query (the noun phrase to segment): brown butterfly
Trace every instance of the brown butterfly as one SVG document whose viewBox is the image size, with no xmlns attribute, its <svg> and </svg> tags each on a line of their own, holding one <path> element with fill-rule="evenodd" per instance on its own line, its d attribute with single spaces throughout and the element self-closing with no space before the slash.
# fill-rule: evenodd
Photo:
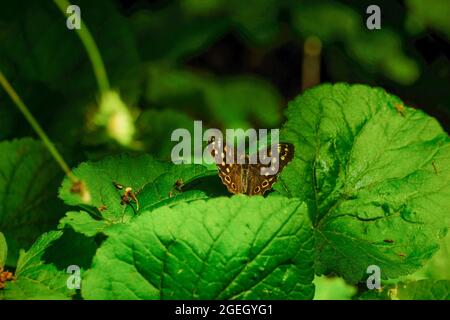
<svg viewBox="0 0 450 320">
<path fill-rule="evenodd" d="M 267 191 L 271 189 L 273 184 L 277 181 L 277 177 L 286 165 L 293 159 L 294 151 L 294 145 L 287 143 L 278 144 L 277 154 L 272 155 L 272 148 L 268 147 L 263 155 L 263 159 L 258 159 L 257 163 L 250 163 L 250 157 L 245 154 L 240 154 L 235 150 L 224 144 L 219 140 L 212 138 L 209 142 L 209 146 L 211 154 L 216 161 L 218 169 L 218 173 L 223 183 L 227 187 L 228 191 L 234 194 L 259 195 L 263 195 Z M 266 158 L 271 157 L 270 161 Z M 278 160 L 278 166 L 275 165 Z M 239 159 L 242 161 L 237 161 Z"/>
</svg>

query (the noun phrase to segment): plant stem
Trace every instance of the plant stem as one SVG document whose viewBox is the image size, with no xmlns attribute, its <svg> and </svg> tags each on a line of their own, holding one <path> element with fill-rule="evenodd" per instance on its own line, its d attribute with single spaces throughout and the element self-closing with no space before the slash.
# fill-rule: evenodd
<svg viewBox="0 0 450 320">
<path fill-rule="evenodd" d="M 55 147 L 42 128 L 18 95 L 9 82 L 0 70 L 0 84 L 4 89 L 21 112 L 37 134 L 41 139 L 46 147 L 49 151 L 55 160 L 70 179 L 72 183 L 78 182 L 78 179 L 74 176 L 66 162 L 64 160 L 62 156 Z"/>
<path fill-rule="evenodd" d="M 75 29 L 83 44 L 93 67 L 93 69 L 99 88 L 101 94 L 106 93 L 110 88 L 109 82 L 104 64 L 97 46 L 88 28 L 81 19 L 81 29 Z M 66 10 L 71 5 L 69 1 L 65 0 L 54 0 L 55 3 L 66 17 L 70 16 L 69 15 Z"/>
<path fill-rule="evenodd" d="M 318 85 L 320 82 L 320 64 L 321 56 L 322 44 L 320 39 L 314 36 L 311 36 L 306 38 L 304 45 L 303 59 L 302 66 L 302 91 L 314 86 Z"/>
</svg>

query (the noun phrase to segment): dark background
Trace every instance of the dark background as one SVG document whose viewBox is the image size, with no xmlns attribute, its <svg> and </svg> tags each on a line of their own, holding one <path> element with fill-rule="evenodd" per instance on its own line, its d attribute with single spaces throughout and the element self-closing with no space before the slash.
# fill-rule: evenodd
<svg viewBox="0 0 450 320">
<path fill-rule="evenodd" d="M 52 139 L 69 153 L 73 163 L 123 151 L 149 152 L 167 160 L 171 148 L 170 133 L 178 127 L 192 128 L 192 120 L 204 120 L 204 126 L 224 128 L 243 127 L 267 128 L 280 127 L 284 120 L 283 111 L 288 102 L 302 92 L 302 81 L 305 40 L 313 37 L 321 42 L 319 82 L 337 82 L 360 83 L 381 87 L 398 96 L 409 106 L 420 109 L 437 119 L 448 133 L 450 129 L 450 78 L 449 71 L 450 5 L 446 0 L 426 1 L 330 1 L 224 0 L 72 1 L 81 7 L 81 14 L 100 51 L 112 89 L 117 90 L 126 105 L 130 108 L 136 130 L 132 144 L 122 145 L 102 133 L 95 118 L 101 95 L 86 51 L 75 32 L 65 27 L 65 18 L 54 4 L 31 0 L 24 4 L 2 1 L 0 19 L 0 67 Z M 35 135 L 32 130 L 4 93 L 0 89 L 0 140 Z M 366 7 L 375 3 L 381 7 L 381 30 L 367 30 L 366 25 Z"/>
</svg>

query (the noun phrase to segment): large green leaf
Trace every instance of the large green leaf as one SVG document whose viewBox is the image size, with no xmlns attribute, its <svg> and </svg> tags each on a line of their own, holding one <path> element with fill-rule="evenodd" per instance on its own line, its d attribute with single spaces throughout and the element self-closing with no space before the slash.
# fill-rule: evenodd
<svg viewBox="0 0 450 320">
<path fill-rule="evenodd" d="M 15 274 L 16 279 L 13 281 L 6 282 L 5 288 L 1 293 L 1 298 L 8 299 L 24 300 L 35 299 L 41 300 L 46 299 L 69 299 L 74 292 L 67 288 L 67 280 L 69 275 L 61 271 L 58 271 L 54 265 L 46 264 L 42 261 L 42 257 L 48 247 L 55 241 L 59 239 L 62 235 L 62 231 L 52 231 L 42 235 L 27 252 L 21 251 Z"/>
<path fill-rule="evenodd" d="M 177 165 L 156 160 L 148 155 L 134 156 L 125 154 L 117 156 L 112 156 L 96 162 L 91 161 L 83 163 L 73 171 L 78 178 L 83 180 L 88 196 L 88 201 L 84 200 L 80 194 L 71 191 L 72 185 L 69 179 L 65 179 L 60 190 L 60 196 L 68 205 L 80 206 L 90 211 L 68 212 L 65 218 L 60 221 L 60 227 L 67 225 L 71 226 L 75 231 L 91 236 L 101 232 L 107 233 L 107 229 L 120 223 L 129 221 L 135 214 L 144 210 L 149 210 L 164 205 L 171 206 L 180 202 L 191 201 L 208 196 L 203 192 L 194 190 L 186 192 L 181 192 L 176 184 L 186 184 L 198 178 L 207 176 L 216 173 L 208 171 L 203 165 Z M 135 193 L 139 203 L 139 208 L 136 203 L 132 202 L 133 209 L 128 205 L 121 203 L 121 198 L 127 187 L 131 187 Z M 118 190 L 115 184 L 120 184 L 123 188 Z"/>
<path fill-rule="evenodd" d="M 231 198 L 220 198 L 181 204 L 172 208 L 163 207 L 143 214 L 118 232 L 113 232 L 97 252 L 92 268 L 88 271 L 83 283 L 82 294 L 85 299 L 288 299 L 310 299 L 314 296 L 313 275 L 313 239 L 306 206 L 297 200 L 278 197 L 267 199 L 260 197 L 235 196 Z"/>
<path fill-rule="evenodd" d="M 17 140 L 0 142 L 0 229 L 8 240 L 9 253 L 7 263 L 9 265 L 14 265 L 20 249 L 30 246 L 42 232 L 47 231 L 56 225 L 58 220 L 62 214 L 61 202 L 57 197 L 56 191 L 62 177 L 62 173 L 43 145 L 40 142 L 28 138 Z"/>
<path fill-rule="evenodd" d="M 282 194 L 305 199 L 310 207 L 316 237 L 317 259 L 317 274 L 334 272 L 353 282 L 365 278 L 368 265 L 377 265 L 382 269 L 382 278 L 393 278 L 417 270 L 437 250 L 439 241 L 446 233 L 449 226 L 450 194 L 450 139 L 442 130 L 437 121 L 420 111 L 405 107 L 397 97 L 387 94 L 383 89 L 374 89 L 363 85 L 325 84 L 308 91 L 291 103 L 286 114 L 288 119 L 281 136 L 295 144 L 296 149 L 295 160 L 283 170 L 281 182 L 274 187 Z"/>
</svg>

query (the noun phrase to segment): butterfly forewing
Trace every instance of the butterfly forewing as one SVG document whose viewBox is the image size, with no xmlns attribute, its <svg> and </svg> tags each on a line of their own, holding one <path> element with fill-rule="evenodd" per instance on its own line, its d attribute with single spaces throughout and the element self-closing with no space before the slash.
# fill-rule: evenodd
<svg viewBox="0 0 450 320">
<path fill-rule="evenodd" d="M 238 155 L 236 150 L 225 144 L 220 140 L 211 139 L 209 143 L 210 151 L 211 154 L 215 160 L 218 169 L 218 173 L 223 183 L 227 188 L 229 192 L 237 194 L 239 193 L 243 193 L 244 187 L 245 186 L 242 180 L 242 166 L 237 163 L 238 157 L 245 157 L 245 155 Z"/>
</svg>

